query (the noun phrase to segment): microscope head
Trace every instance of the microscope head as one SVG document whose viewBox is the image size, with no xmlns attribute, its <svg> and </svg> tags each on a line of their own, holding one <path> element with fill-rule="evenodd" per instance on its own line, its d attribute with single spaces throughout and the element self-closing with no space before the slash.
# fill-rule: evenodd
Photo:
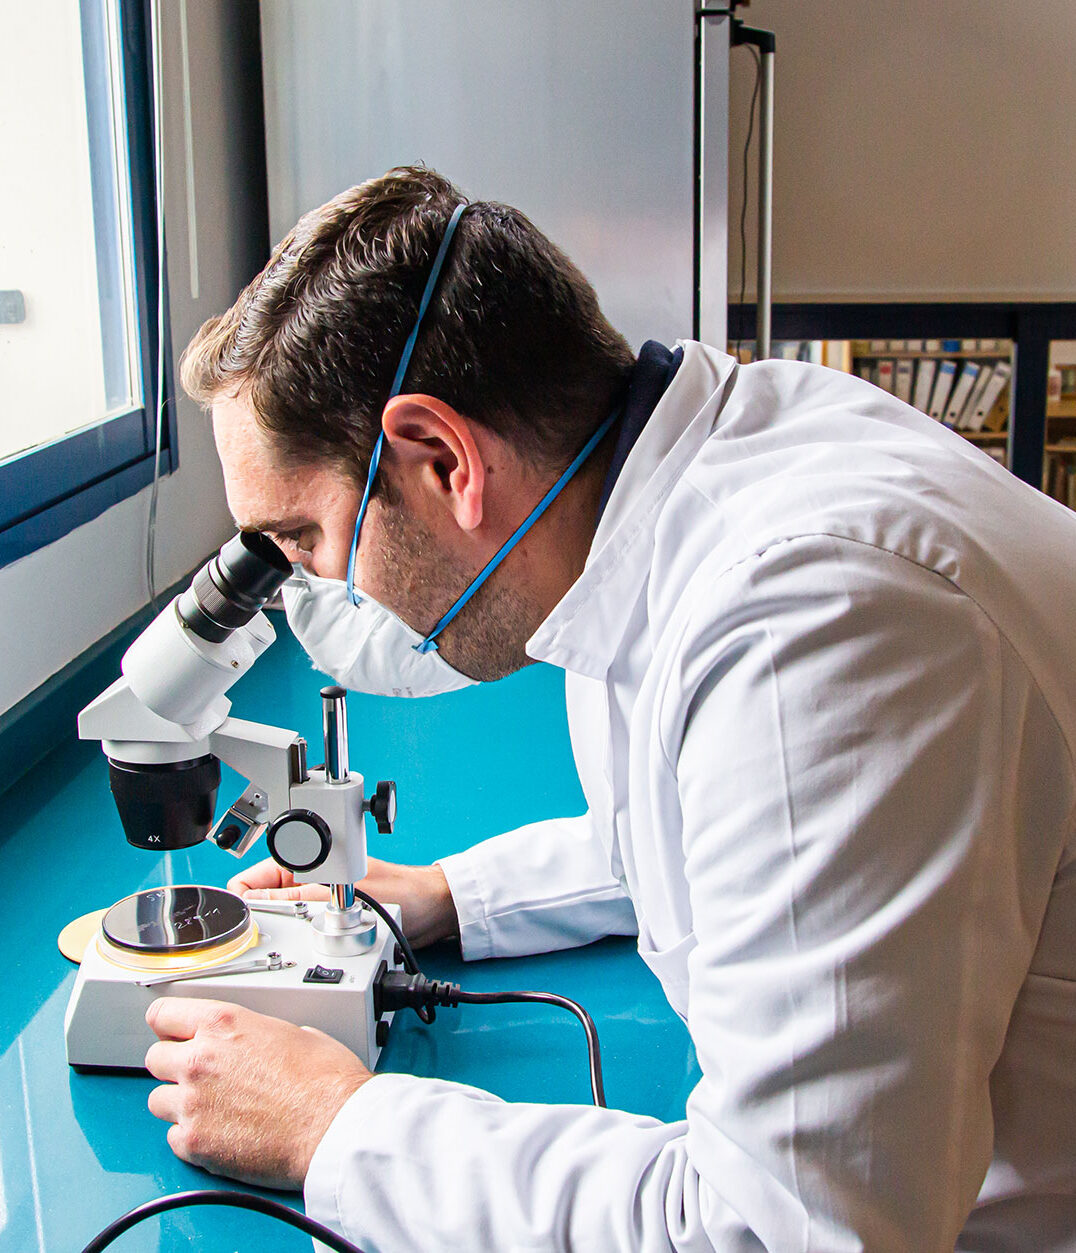
<svg viewBox="0 0 1076 1253">
<path fill-rule="evenodd" d="M 231 704 L 223 694 L 239 679 L 276 637 L 261 609 L 293 571 L 281 549 L 263 534 L 242 532 L 233 538 L 195 574 L 190 586 L 171 602 L 132 644 L 121 661 L 122 677 L 79 714 L 80 738 L 100 739 L 109 762 L 110 785 L 129 844 L 157 851 L 193 846 L 205 838 L 212 825 L 220 776 L 219 760 L 210 751 L 209 737 L 226 719 Z"/>
</svg>

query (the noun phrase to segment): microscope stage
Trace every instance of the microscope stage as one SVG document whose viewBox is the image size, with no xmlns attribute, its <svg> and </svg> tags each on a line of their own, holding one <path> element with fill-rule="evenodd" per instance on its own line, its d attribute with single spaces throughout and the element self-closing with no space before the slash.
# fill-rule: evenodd
<svg viewBox="0 0 1076 1253">
<path fill-rule="evenodd" d="M 144 1070 L 145 1052 L 156 1038 L 144 1020 L 147 1007 L 162 995 L 228 1001 L 262 1013 L 320 1029 L 350 1047 L 372 1071 L 392 1013 L 375 1020 L 372 985 L 382 961 L 391 969 L 399 967 L 394 936 L 379 918 L 373 944 L 358 956 L 326 956 L 316 950 L 314 921 L 290 916 L 264 915 L 264 929 L 221 947 L 229 958 L 216 974 L 213 962 L 198 964 L 188 956 L 182 958 L 184 972 L 196 967 L 199 977 L 141 986 L 139 981 L 159 980 L 180 971 L 159 968 L 129 969 L 106 956 L 111 947 L 102 932 L 87 946 L 64 1018 L 68 1064 L 79 1069 L 114 1068 Z M 232 974 L 220 973 L 228 967 L 267 959 L 272 952 L 291 966 Z M 307 976 L 320 968 L 322 981 L 304 981 Z M 400 910 L 392 905 L 385 907 L 399 920 Z M 324 907 L 312 904 L 314 918 Z M 166 963 L 180 957 L 163 954 Z"/>
</svg>

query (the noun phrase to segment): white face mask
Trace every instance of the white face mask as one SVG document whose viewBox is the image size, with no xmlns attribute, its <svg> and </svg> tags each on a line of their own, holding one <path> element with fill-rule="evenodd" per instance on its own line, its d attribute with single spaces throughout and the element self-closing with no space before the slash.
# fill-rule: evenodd
<svg viewBox="0 0 1076 1253">
<path fill-rule="evenodd" d="M 436 649 L 425 652 L 416 650 L 423 637 L 387 609 L 364 594 L 360 605 L 350 604 L 346 584 L 341 580 L 320 578 L 297 566 L 293 577 L 283 587 L 282 594 L 289 625 L 316 667 L 350 690 L 376 695 L 410 697 L 422 697 L 455 691 L 476 683 L 446 663 Z"/>
</svg>

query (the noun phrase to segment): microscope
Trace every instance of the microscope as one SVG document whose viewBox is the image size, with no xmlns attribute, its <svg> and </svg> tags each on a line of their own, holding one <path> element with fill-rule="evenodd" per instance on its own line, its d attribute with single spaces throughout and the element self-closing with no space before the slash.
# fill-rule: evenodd
<svg viewBox="0 0 1076 1253">
<path fill-rule="evenodd" d="M 222 889 L 199 885 L 164 886 L 133 894 L 106 910 L 83 958 L 64 1020 L 67 1059 L 75 1069 L 143 1069 L 145 1051 L 155 1038 L 143 1019 L 150 1002 L 164 994 L 220 999 L 323 1030 L 351 1048 L 372 1070 L 386 1038 L 392 1014 L 377 1012 L 374 981 L 402 965 L 403 955 L 389 926 L 355 897 L 354 882 L 367 874 L 365 818 L 369 813 L 382 833 L 392 832 L 396 809 L 395 784 L 385 780 L 367 797 L 362 775 L 349 770 L 345 691 L 335 686 L 323 688 L 324 765 L 308 766 L 306 741 L 293 731 L 230 717 L 226 693 L 276 638 L 263 608 L 292 572 L 285 555 L 265 534 L 240 533 L 222 547 L 132 644 L 121 661 L 122 676 L 80 713 L 79 737 L 100 740 L 108 762 L 110 785 L 127 840 L 135 847 L 156 852 L 192 847 L 205 839 L 240 858 L 264 832 L 271 856 L 300 882 L 328 885 L 328 903 L 245 900 Z M 223 760 L 249 781 L 241 796 L 213 823 Z"/>
</svg>

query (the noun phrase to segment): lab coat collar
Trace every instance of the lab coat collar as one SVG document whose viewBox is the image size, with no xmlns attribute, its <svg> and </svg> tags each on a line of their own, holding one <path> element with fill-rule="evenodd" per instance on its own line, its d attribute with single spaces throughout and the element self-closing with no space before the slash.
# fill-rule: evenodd
<svg viewBox="0 0 1076 1253">
<path fill-rule="evenodd" d="M 526 650 L 531 657 L 589 677 L 603 679 L 620 646 L 626 624 L 625 606 L 632 604 L 650 568 L 656 520 L 667 497 L 714 428 L 720 409 L 720 397 L 737 367 L 733 357 L 693 341 L 678 341 L 684 349 L 684 360 L 626 460 L 598 526 L 584 571 L 528 642 Z"/>
</svg>

